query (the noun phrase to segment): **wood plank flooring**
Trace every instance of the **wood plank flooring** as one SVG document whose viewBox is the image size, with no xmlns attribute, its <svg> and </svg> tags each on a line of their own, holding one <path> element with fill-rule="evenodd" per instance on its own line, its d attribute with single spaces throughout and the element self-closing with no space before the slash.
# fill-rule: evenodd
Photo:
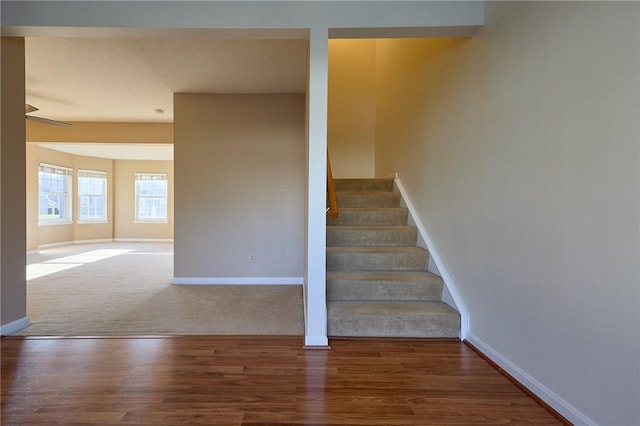
<svg viewBox="0 0 640 426">
<path fill-rule="evenodd" d="M 562 424 L 464 344 L 456 341 L 376 339 L 331 340 L 331 350 L 304 350 L 302 338 L 295 336 L 185 336 L 181 337 L 133 338 L 5 338 L 1 340 L 1 425 L 72 424 L 235 425 L 282 424 L 349 425 Z"/>
</svg>

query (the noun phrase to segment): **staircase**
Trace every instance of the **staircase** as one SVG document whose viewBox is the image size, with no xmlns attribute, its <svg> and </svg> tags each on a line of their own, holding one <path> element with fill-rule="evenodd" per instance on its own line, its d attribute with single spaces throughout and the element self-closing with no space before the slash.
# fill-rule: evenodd
<svg viewBox="0 0 640 426">
<path fill-rule="evenodd" d="M 460 318 L 459 313 L 441 300 L 443 284 L 441 278 L 426 271 L 429 254 L 427 250 L 417 246 L 417 228 L 408 225 L 408 210 L 401 206 L 400 194 L 394 188 L 393 179 L 335 179 L 334 182 L 340 211 L 337 220 L 327 216 L 327 272 L 328 336 L 457 338 L 460 330 Z"/>
</svg>

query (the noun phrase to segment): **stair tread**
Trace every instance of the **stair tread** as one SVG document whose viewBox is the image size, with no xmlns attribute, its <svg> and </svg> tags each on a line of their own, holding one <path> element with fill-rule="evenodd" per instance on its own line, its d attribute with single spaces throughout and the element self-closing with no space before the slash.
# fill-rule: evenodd
<svg viewBox="0 0 640 426">
<path fill-rule="evenodd" d="M 367 212 L 372 211 L 405 211 L 409 210 L 405 207 L 341 207 L 340 211 Z"/>
<path fill-rule="evenodd" d="M 328 306 L 330 311 L 334 312 L 359 314 L 361 315 L 384 316 L 409 315 L 413 316 L 430 315 L 445 315 L 460 316 L 457 311 L 442 301 L 341 301 L 328 301 Z"/>
<path fill-rule="evenodd" d="M 382 182 L 386 183 L 391 182 L 392 184 L 394 180 L 395 179 L 390 177 L 376 178 L 364 178 L 353 177 L 349 178 L 334 178 L 334 181 L 339 183 L 344 182 L 365 183 L 376 182 Z"/>
<path fill-rule="evenodd" d="M 359 178 L 350 178 L 344 179 L 334 179 L 334 186 L 337 192 L 346 188 L 353 190 L 369 190 L 388 191 L 392 191 L 394 186 L 394 180 L 386 178 L 367 179 Z"/>
<path fill-rule="evenodd" d="M 390 247 L 386 246 L 376 247 L 349 247 L 331 246 L 326 248 L 328 251 L 338 253 L 343 252 L 348 253 L 352 253 L 373 254 L 390 252 L 393 253 L 411 253 L 428 252 L 427 250 L 421 247 L 411 246 L 402 246 Z"/>
<path fill-rule="evenodd" d="M 338 190 L 334 191 L 339 195 L 342 194 L 357 195 L 361 195 L 365 196 L 368 195 L 393 194 L 397 194 L 399 193 L 393 191 L 379 190 L 373 190 L 367 189 L 365 190 Z"/>
<path fill-rule="evenodd" d="M 352 230 L 359 231 L 379 231 L 390 230 L 410 230 L 417 229 L 413 226 L 407 225 L 327 225 L 326 228 L 334 230 L 343 230 L 348 231 Z"/>
<path fill-rule="evenodd" d="M 418 281 L 441 282 L 442 278 L 434 274 L 427 271 L 327 271 L 327 279 L 331 279 L 373 281 Z"/>
</svg>

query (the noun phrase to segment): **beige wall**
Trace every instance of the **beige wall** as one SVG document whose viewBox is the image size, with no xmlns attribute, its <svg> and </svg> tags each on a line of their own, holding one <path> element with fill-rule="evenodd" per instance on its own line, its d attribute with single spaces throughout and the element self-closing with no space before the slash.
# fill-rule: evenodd
<svg viewBox="0 0 640 426">
<path fill-rule="evenodd" d="M 1 90 L 0 112 L 2 125 L 0 127 L 0 253 L 0 323 L 3 327 L 2 334 L 14 332 L 28 324 L 26 317 L 26 286 L 25 267 L 26 261 L 25 224 L 25 133 L 23 104 L 25 95 L 24 88 L 24 39 L 2 37 L 0 49 L 0 72 Z M 12 331 L 4 329 L 9 324 L 8 328 L 15 327 Z"/>
<path fill-rule="evenodd" d="M 357 177 L 374 177 L 375 110 L 375 57 L 376 41 L 372 39 L 354 40 L 329 40 L 329 47 L 328 146 L 333 174 L 335 178 Z"/>
<path fill-rule="evenodd" d="M 639 3 L 581 2 L 499 2 L 486 5 L 486 25 L 475 38 L 464 42 L 380 40 L 377 44 L 376 174 L 398 171 L 436 247 L 465 302 L 471 318 L 469 339 L 498 355 L 540 391 L 553 391 L 555 406 L 577 423 L 638 424 L 640 395 L 639 222 L 639 74 Z M 562 399 L 577 411 L 569 412 Z"/>
<path fill-rule="evenodd" d="M 26 143 L 26 249 L 28 252 L 35 251 L 38 249 L 38 171 L 38 152 L 40 148 L 37 144 Z"/>
<path fill-rule="evenodd" d="M 175 277 L 302 277 L 304 248 L 305 120 L 304 95 L 216 95 L 176 94 L 174 98 L 175 132 L 176 213 L 175 236 Z M 250 254 L 255 254 L 255 261 L 250 261 Z"/>
<path fill-rule="evenodd" d="M 148 161 L 116 160 L 114 163 L 115 185 L 116 202 L 114 208 L 115 225 L 114 238 L 119 239 L 173 239 L 174 215 L 174 178 L 172 161 Z M 168 174 L 168 223 L 135 223 L 135 173 L 157 173 Z"/>
<path fill-rule="evenodd" d="M 108 122 L 73 122 L 73 127 L 57 127 L 30 120 L 27 123 L 26 137 L 28 142 L 53 142 L 104 143 L 151 143 L 155 144 L 166 143 L 173 143 L 173 123 L 130 123 Z"/>
</svg>

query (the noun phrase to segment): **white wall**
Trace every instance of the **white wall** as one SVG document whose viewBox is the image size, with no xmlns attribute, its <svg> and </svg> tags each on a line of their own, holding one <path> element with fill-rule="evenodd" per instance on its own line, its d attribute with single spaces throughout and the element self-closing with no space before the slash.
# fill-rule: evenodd
<svg viewBox="0 0 640 426">
<path fill-rule="evenodd" d="M 232 95 L 176 94 L 174 99 L 176 200 L 175 211 L 175 277 L 200 279 L 233 277 L 268 278 L 296 278 L 300 284 L 303 276 L 305 174 L 304 95 Z M 255 262 L 249 258 L 253 253 Z"/>
<path fill-rule="evenodd" d="M 639 137 L 639 63 L 640 47 L 639 4 L 600 2 L 500 2 L 486 4 L 486 25 L 475 38 L 465 41 L 379 41 L 377 47 L 377 81 L 376 174 L 398 171 L 471 315 L 470 339 L 574 422 L 613 425 L 640 425 L 640 274 Z"/>
<path fill-rule="evenodd" d="M 102 36 L 122 37 L 130 34 L 126 29 L 133 28 L 150 30 L 172 28 L 200 30 L 210 28 L 218 30 L 231 29 L 286 29 L 333 28 L 347 34 L 352 29 L 370 29 L 380 27 L 387 30 L 403 26 L 405 35 L 411 30 L 432 27 L 439 31 L 467 31 L 461 27 L 483 25 L 483 3 L 476 1 L 345 1 L 296 1 L 294 7 L 291 1 L 219 1 L 105 2 L 84 1 L 80 2 L 57 1 L 35 2 L 2 2 L 2 23 L 4 35 L 46 34 L 59 26 L 65 36 L 82 33 L 76 27 L 98 27 Z M 293 32 L 281 31 L 278 36 L 287 36 Z M 243 32 L 235 32 L 236 37 Z"/>
</svg>

